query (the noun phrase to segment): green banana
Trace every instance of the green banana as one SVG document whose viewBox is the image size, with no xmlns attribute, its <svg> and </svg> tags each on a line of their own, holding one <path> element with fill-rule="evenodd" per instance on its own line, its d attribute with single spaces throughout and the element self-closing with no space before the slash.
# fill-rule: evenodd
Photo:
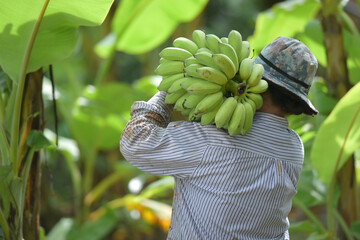
<svg viewBox="0 0 360 240">
<path fill-rule="evenodd" d="M 250 129 L 252 125 L 254 113 L 251 106 L 248 102 L 244 102 L 243 104 L 245 109 L 245 119 L 244 123 L 243 128 L 242 128 L 240 133 L 243 135 L 247 134 Z"/>
<path fill-rule="evenodd" d="M 238 56 L 239 62 L 240 62 L 244 59 L 249 57 L 250 51 L 250 43 L 247 41 L 242 41 L 242 45 L 240 54 Z"/>
<path fill-rule="evenodd" d="M 198 48 L 205 48 L 206 46 L 205 32 L 201 30 L 194 30 L 192 34 L 192 38 L 195 43 L 197 44 Z"/>
<path fill-rule="evenodd" d="M 184 49 L 188 51 L 192 54 L 195 54 L 198 49 L 198 47 L 196 43 L 189 39 L 184 37 L 178 37 L 180 38 L 176 38 L 173 42 L 173 46 L 175 47 Z"/>
<path fill-rule="evenodd" d="M 215 83 L 221 85 L 225 85 L 228 80 L 225 74 L 219 70 L 211 67 L 208 67 L 204 66 L 206 67 L 201 67 L 196 69 L 196 71 L 200 76 L 200 78 L 207 80 L 210 82 Z"/>
<path fill-rule="evenodd" d="M 255 60 L 250 58 L 246 58 L 241 61 L 241 62 L 239 70 L 240 78 L 244 81 L 248 81 L 246 80 L 250 77 L 252 70 L 254 61 Z"/>
<path fill-rule="evenodd" d="M 253 112 L 256 112 L 256 106 L 255 102 L 251 99 L 250 98 L 246 98 L 246 101 L 244 98 L 243 103 L 245 101 L 249 103 L 251 105 Z"/>
<path fill-rule="evenodd" d="M 183 109 L 182 111 L 181 109 L 181 114 L 184 116 L 189 116 L 190 112 L 194 109 Z"/>
<path fill-rule="evenodd" d="M 232 30 L 228 35 L 229 44 L 233 47 L 236 53 L 238 60 L 239 64 L 241 62 L 241 58 L 240 58 L 243 46 L 242 41 L 243 43 L 241 34 L 237 31 L 236 30 Z"/>
<path fill-rule="evenodd" d="M 182 48 L 172 47 L 168 47 L 166 48 L 165 48 L 159 53 L 160 57 L 168 60 L 179 61 L 183 61 L 188 58 L 192 56 L 192 54 L 188 51 Z"/>
<path fill-rule="evenodd" d="M 163 63 L 167 62 L 171 62 L 171 60 L 163 59 L 165 58 L 160 58 L 159 62 L 160 64 Z"/>
<path fill-rule="evenodd" d="M 199 48 L 197 52 L 198 53 L 203 52 L 207 52 L 211 54 L 215 53 L 206 47 L 204 48 Z"/>
<path fill-rule="evenodd" d="M 263 99 L 261 95 L 256 93 L 246 93 L 246 97 L 250 99 L 255 103 L 257 111 L 259 109 L 260 109 L 263 103 Z"/>
<path fill-rule="evenodd" d="M 186 87 L 186 91 L 192 94 L 200 95 L 204 95 L 208 94 L 215 93 L 221 90 L 222 86 L 215 83 L 209 82 L 210 81 L 203 80 L 202 82 L 198 81 L 197 81 L 193 83 L 187 88 Z"/>
<path fill-rule="evenodd" d="M 229 44 L 224 43 L 220 43 L 219 45 L 220 51 L 223 55 L 224 54 L 231 59 L 236 68 L 236 70 L 237 72 L 239 68 L 239 64 L 238 57 L 234 48 Z"/>
<path fill-rule="evenodd" d="M 184 105 L 183 107 L 183 103 L 188 96 L 191 94 L 188 93 L 183 94 L 179 99 L 178 98 L 174 106 L 174 109 L 181 112 L 181 111 L 185 110 Z"/>
<path fill-rule="evenodd" d="M 221 42 L 221 40 L 216 35 L 212 34 L 206 34 L 206 38 L 205 36 L 206 42 L 206 47 L 211 50 L 211 51 L 215 53 L 219 53 L 220 51 L 219 46 L 219 42 Z"/>
<path fill-rule="evenodd" d="M 213 67 L 214 68 L 218 68 L 217 64 L 214 61 L 212 57 L 213 52 L 202 51 L 201 52 L 197 52 L 194 56 L 196 58 L 199 63 L 205 66 Z"/>
<path fill-rule="evenodd" d="M 235 75 L 237 71 L 235 66 L 230 58 L 224 54 L 213 54 L 212 57 L 214 61 L 223 73 L 226 75 L 227 79 L 232 79 Z"/>
<path fill-rule="evenodd" d="M 217 128 L 222 128 L 227 125 L 237 105 L 237 100 L 233 97 L 228 97 L 222 104 L 218 111 L 217 112 L 215 118 L 215 123 Z"/>
<path fill-rule="evenodd" d="M 207 96 L 205 95 L 198 95 L 190 94 L 184 99 L 183 103 L 183 107 L 186 109 L 190 109 L 195 108 L 200 101 L 205 97 Z"/>
<path fill-rule="evenodd" d="M 266 91 L 268 87 L 268 82 L 265 80 L 261 79 L 258 83 L 257 85 L 250 87 L 248 87 L 247 91 L 253 93 L 262 93 Z"/>
<path fill-rule="evenodd" d="M 229 122 L 228 128 L 228 132 L 230 136 L 234 136 L 240 133 L 243 128 L 245 120 L 245 108 L 243 104 L 244 103 L 238 102 L 233 114 Z"/>
<path fill-rule="evenodd" d="M 158 86 L 158 90 L 163 91 L 167 91 L 176 79 L 184 78 L 184 74 L 182 73 L 177 73 L 179 74 L 169 75 L 163 76 L 162 80 Z"/>
<path fill-rule="evenodd" d="M 198 64 L 190 64 L 189 66 L 185 67 L 184 71 L 185 71 L 186 76 L 197 78 L 201 78 L 200 74 L 195 70 L 198 68 L 204 67 L 204 65 Z"/>
<path fill-rule="evenodd" d="M 167 93 L 166 97 L 165 98 L 165 103 L 168 104 L 172 104 L 176 103 L 176 102 L 180 97 L 186 93 L 186 91 L 184 90 L 182 91 L 181 91 L 173 93 Z"/>
<path fill-rule="evenodd" d="M 188 116 L 189 121 L 193 121 L 196 122 L 202 119 L 201 118 L 201 117 L 194 114 L 195 109 L 194 108 L 192 109 L 191 110 Z"/>
<path fill-rule="evenodd" d="M 219 39 L 222 41 L 220 42 L 228 44 L 229 42 L 227 37 L 223 37 Z"/>
<path fill-rule="evenodd" d="M 214 108 L 221 102 L 222 102 L 223 96 L 222 92 L 220 91 L 206 96 L 199 102 L 195 108 L 194 114 L 197 115 L 201 115 L 210 111 Z"/>
<path fill-rule="evenodd" d="M 215 117 L 218 110 L 222 104 L 224 100 L 223 98 L 222 100 L 215 108 L 208 112 L 201 115 L 201 124 L 202 126 L 212 124 L 216 123 L 215 122 Z"/>
<path fill-rule="evenodd" d="M 184 63 L 185 67 L 186 67 L 192 64 L 199 64 L 198 60 L 193 56 L 190 57 L 184 60 Z"/>
<path fill-rule="evenodd" d="M 172 85 L 171 85 L 167 91 L 168 93 L 172 93 L 179 92 L 185 89 L 182 88 L 181 82 L 182 83 L 185 79 L 186 78 L 182 78 L 175 80 Z"/>
<path fill-rule="evenodd" d="M 264 73 L 264 69 L 263 65 L 259 64 L 254 64 L 252 68 L 252 70 L 250 75 L 246 83 L 248 87 L 251 87 L 257 85 L 262 77 Z"/>
<path fill-rule="evenodd" d="M 166 62 L 159 64 L 159 66 L 155 69 L 155 73 L 159 74 L 157 75 L 162 75 L 162 76 L 175 74 L 184 72 L 184 65 L 183 61 L 169 61 L 171 62 Z"/>
</svg>

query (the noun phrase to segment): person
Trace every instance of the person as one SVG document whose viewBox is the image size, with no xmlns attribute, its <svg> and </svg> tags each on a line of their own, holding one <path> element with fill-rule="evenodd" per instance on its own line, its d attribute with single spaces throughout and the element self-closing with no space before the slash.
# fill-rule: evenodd
<svg viewBox="0 0 360 240">
<path fill-rule="evenodd" d="M 131 109 L 131 118 L 123 131 L 120 143 L 120 150 L 124 157 L 134 166 L 149 174 L 173 176 L 175 181 L 171 220 L 167 240 L 195 240 L 199 239 L 214 240 L 259 239 L 289 239 L 288 229 L 289 225 L 288 217 L 292 204 L 292 198 L 297 192 L 296 187 L 303 164 L 304 152 L 302 141 L 295 131 L 288 128 L 287 116 L 293 114 L 303 114 L 314 115 L 318 112 L 306 96 L 317 70 L 317 61 L 308 48 L 298 40 L 285 37 L 278 37 L 265 47 L 255 59 L 255 63 L 260 63 L 265 67 L 263 78 L 269 82 L 269 89 L 263 94 L 264 104 L 255 114 L 251 130 L 245 135 L 230 136 L 223 130 L 217 129 L 215 125 L 201 126 L 198 122 L 182 121 L 169 122 L 172 106 L 164 103 L 166 92 L 158 92 L 148 102 L 139 101 L 134 103 Z"/>
</svg>

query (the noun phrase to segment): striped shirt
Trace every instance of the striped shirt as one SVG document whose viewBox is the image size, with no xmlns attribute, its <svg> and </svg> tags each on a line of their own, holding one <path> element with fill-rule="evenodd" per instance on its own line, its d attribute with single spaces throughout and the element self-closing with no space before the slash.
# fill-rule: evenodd
<svg viewBox="0 0 360 240">
<path fill-rule="evenodd" d="M 175 186 L 172 208 L 172 215 L 167 240 L 224 240 L 257 239 L 289 239 L 288 231 L 289 223 L 287 217 L 291 207 L 291 199 L 296 193 L 296 188 L 303 162 L 303 145 L 298 135 L 292 130 L 288 129 L 287 119 L 270 114 L 259 112 L 255 114 L 252 128 L 245 136 L 239 135 L 232 137 L 222 130 L 217 129 L 214 125 L 201 126 L 199 123 L 187 121 L 169 122 L 172 108 L 164 103 L 165 93 L 160 92 L 147 102 L 134 102 L 131 111 L 131 118 L 123 132 L 120 144 L 120 149 L 124 157 L 134 166 L 149 174 L 174 176 Z"/>
</svg>

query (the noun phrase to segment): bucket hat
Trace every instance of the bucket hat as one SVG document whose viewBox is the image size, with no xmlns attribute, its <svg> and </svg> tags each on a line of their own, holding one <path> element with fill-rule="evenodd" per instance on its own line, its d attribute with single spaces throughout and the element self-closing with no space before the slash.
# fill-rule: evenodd
<svg viewBox="0 0 360 240">
<path fill-rule="evenodd" d="M 307 113 L 317 114 L 318 110 L 313 105 L 307 97 L 310 88 L 317 70 L 318 64 L 316 58 L 304 44 L 298 40 L 286 37 L 280 36 L 263 48 L 260 54 L 256 57 L 254 62 L 262 64 L 264 68 L 264 73 L 263 78 L 268 81 L 284 89 L 298 99 L 303 102 L 308 109 Z"/>
</svg>

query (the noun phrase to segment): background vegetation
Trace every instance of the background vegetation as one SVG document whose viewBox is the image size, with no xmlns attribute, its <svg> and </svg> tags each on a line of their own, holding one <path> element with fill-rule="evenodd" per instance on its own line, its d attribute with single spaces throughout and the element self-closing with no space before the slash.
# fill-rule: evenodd
<svg viewBox="0 0 360 240">
<path fill-rule="evenodd" d="M 290 127 L 296 130 L 303 140 L 305 148 L 305 162 L 289 218 L 291 223 L 290 234 L 292 239 L 360 239 L 360 206 L 359 193 L 360 171 L 360 72 L 359 1 L 315 0 L 289 0 L 285 1 L 253 0 L 225 0 L 219 1 L 197 0 L 151 0 L 61 1 L 35 0 L 30 2 L 0 0 L 0 151 L 0 239 L 94 240 L 99 239 L 164 239 L 170 222 L 173 181 L 171 177 L 150 176 L 129 165 L 119 152 L 119 141 L 122 130 L 129 118 L 130 107 L 135 100 L 147 100 L 157 91 L 156 87 L 161 79 L 153 73 L 159 62 L 158 53 L 178 36 L 191 37 L 192 30 L 199 29 L 224 37 L 235 28 L 250 42 L 255 57 L 265 45 L 280 35 L 297 38 L 307 45 L 319 60 L 319 71 L 308 96 L 320 112 L 316 117 L 294 116 L 289 118 Z M 172 120 L 181 120 L 180 115 L 174 112 Z"/>
</svg>

